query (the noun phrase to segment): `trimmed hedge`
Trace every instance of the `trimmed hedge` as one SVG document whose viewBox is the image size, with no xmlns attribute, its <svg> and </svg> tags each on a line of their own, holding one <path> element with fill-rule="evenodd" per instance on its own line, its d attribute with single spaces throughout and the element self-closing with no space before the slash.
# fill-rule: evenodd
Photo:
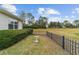
<svg viewBox="0 0 79 59">
<path fill-rule="evenodd" d="M 7 48 L 12 45 L 16 43 L 24 38 L 29 35 L 32 34 L 33 30 L 32 29 L 28 29 L 26 30 L 1 30 L 0 33 L 0 50 L 6 48 Z"/>
</svg>

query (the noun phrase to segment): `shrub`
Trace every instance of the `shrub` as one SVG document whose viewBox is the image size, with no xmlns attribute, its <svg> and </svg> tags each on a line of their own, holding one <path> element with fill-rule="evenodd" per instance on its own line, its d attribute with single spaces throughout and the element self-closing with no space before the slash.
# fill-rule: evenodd
<svg viewBox="0 0 79 59">
<path fill-rule="evenodd" d="M 8 48 L 10 46 L 18 42 L 27 36 L 31 34 L 32 34 L 33 30 L 32 29 L 29 29 L 25 30 L 1 30 L 0 33 L 0 49 Z"/>
</svg>

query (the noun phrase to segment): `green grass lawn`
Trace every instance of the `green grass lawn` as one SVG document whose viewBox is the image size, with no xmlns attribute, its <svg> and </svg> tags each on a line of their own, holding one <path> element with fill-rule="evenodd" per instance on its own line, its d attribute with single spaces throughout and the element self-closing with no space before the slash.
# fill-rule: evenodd
<svg viewBox="0 0 79 59">
<path fill-rule="evenodd" d="M 54 54 L 54 55 L 57 54 L 59 55 L 68 54 L 67 52 L 62 49 L 59 45 L 48 38 L 43 36 L 39 36 L 39 43 L 36 45 L 33 41 L 35 40 L 35 36 L 34 38 L 35 35 L 31 35 L 27 37 L 21 41 L 10 47 L 6 49 L 0 51 L 1 56 L 2 55 L 6 55 L 4 54 L 9 55 L 37 55 L 42 54 L 40 55 Z"/>
<path fill-rule="evenodd" d="M 64 34 L 64 36 L 73 40 L 79 41 L 79 28 L 51 28 L 47 29 L 36 29 L 33 31 L 41 31 L 39 32 L 43 31 L 41 32 L 47 31 L 57 34 L 61 36 L 63 36 Z"/>
</svg>

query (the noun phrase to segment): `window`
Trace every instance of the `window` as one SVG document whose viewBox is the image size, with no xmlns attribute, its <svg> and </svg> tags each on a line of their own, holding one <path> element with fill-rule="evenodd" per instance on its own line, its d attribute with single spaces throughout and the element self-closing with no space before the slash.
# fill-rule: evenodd
<svg viewBox="0 0 79 59">
<path fill-rule="evenodd" d="M 19 22 L 15 22 L 15 25 L 19 24 L 17 23 Z"/>
<path fill-rule="evenodd" d="M 18 29 L 18 25 L 19 24 L 15 25 L 15 29 Z"/>
<path fill-rule="evenodd" d="M 18 22 L 10 22 L 8 26 L 9 29 L 18 29 Z"/>
<path fill-rule="evenodd" d="M 13 24 L 9 24 L 8 27 L 9 29 L 13 29 Z"/>
</svg>

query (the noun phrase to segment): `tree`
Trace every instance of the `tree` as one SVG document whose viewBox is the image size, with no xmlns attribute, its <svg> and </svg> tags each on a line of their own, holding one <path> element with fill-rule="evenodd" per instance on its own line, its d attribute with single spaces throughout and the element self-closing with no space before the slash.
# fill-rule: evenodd
<svg viewBox="0 0 79 59">
<path fill-rule="evenodd" d="M 46 28 L 47 26 L 47 22 L 48 18 L 46 17 L 44 17 L 40 16 L 38 21 L 37 22 L 39 27 L 42 28 Z"/>
<path fill-rule="evenodd" d="M 25 11 L 21 11 L 19 14 L 19 16 L 23 21 L 24 24 L 25 22 L 26 16 L 26 12 Z"/>
<path fill-rule="evenodd" d="M 74 27 L 72 23 L 71 23 L 67 20 L 66 19 L 63 23 L 65 28 L 73 28 Z"/>
<path fill-rule="evenodd" d="M 74 23 L 75 27 L 79 28 L 79 20 L 75 20 Z"/>
<path fill-rule="evenodd" d="M 19 17 L 23 20 L 23 28 L 28 28 L 33 27 L 33 25 L 35 21 L 34 16 L 30 13 L 26 13 L 24 10 L 19 13 Z M 25 21 L 27 21 L 27 24 L 25 24 Z"/>
<path fill-rule="evenodd" d="M 54 28 L 54 24 L 55 26 L 54 22 L 50 22 L 49 24 L 49 28 Z"/>
<path fill-rule="evenodd" d="M 27 13 L 26 18 L 27 16 L 28 24 L 31 25 L 35 22 L 35 21 L 34 17 L 31 13 Z"/>
<path fill-rule="evenodd" d="M 62 28 L 63 24 L 62 26 L 62 23 L 58 22 L 50 22 L 49 25 L 50 28 Z"/>
<path fill-rule="evenodd" d="M 63 26 L 63 24 L 62 23 L 58 21 L 57 24 L 57 28 L 62 28 Z"/>
</svg>

